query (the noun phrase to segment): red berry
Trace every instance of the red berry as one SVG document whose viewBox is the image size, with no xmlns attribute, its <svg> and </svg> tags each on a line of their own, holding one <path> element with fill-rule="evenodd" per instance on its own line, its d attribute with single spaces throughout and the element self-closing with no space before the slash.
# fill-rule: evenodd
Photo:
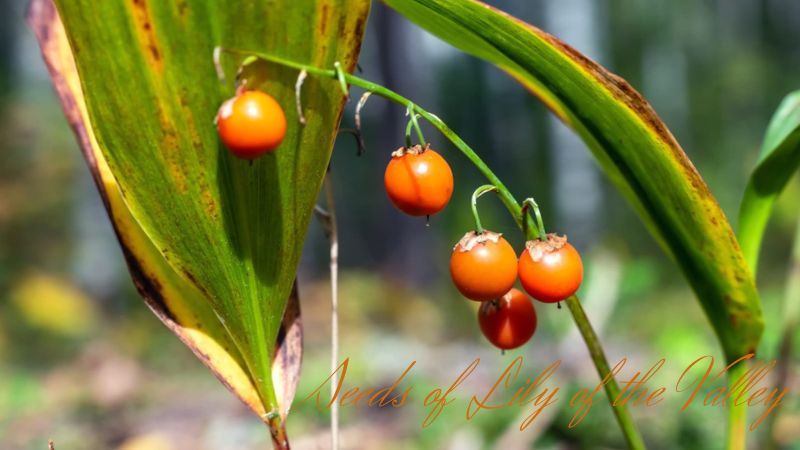
<svg viewBox="0 0 800 450">
<path fill-rule="evenodd" d="M 537 326 L 537 318 L 533 304 L 525 294 L 517 289 L 512 289 L 498 299 L 482 303 L 478 312 L 478 319 L 481 330 L 484 335 L 492 344 L 501 349 L 506 350 L 519 347 L 526 343 L 533 335 Z"/>
</svg>

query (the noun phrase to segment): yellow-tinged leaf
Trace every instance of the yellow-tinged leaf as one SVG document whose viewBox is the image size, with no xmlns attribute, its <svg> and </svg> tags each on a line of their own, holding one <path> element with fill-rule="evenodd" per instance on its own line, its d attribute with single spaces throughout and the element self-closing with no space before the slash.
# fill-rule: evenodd
<svg viewBox="0 0 800 450">
<path fill-rule="evenodd" d="M 234 85 L 218 81 L 212 54 L 217 46 L 271 53 L 331 68 L 337 60 L 347 71 L 354 69 L 369 7 L 369 0 L 316 0 L 259 2 L 216 0 L 193 2 L 55 0 L 75 61 L 90 125 L 99 150 L 94 157 L 105 161 L 128 211 L 174 275 L 192 287 L 224 328 L 266 412 L 261 418 L 271 423 L 276 444 L 283 447 L 280 395 L 273 384 L 273 369 L 281 325 L 317 194 L 326 170 L 345 99 L 334 79 L 310 78 L 303 87 L 307 124 L 300 126 L 294 106 L 295 71 L 271 65 L 259 65 L 257 77 L 247 77 L 247 88 L 265 90 L 282 105 L 289 123 L 285 137 L 278 149 L 250 163 L 236 158 L 222 147 L 212 122 L 221 103 L 235 94 Z M 245 55 L 227 52 L 222 66 L 231 75 Z M 139 282 L 143 293 L 160 287 Z M 143 273 L 153 268 L 142 264 Z"/>
<path fill-rule="evenodd" d="M 55 87 L 69 121 L 75 132 L 109 215 L 126 258 L 134 282 L 150 308 L 162 322 L 182 340 L 221 381 L 260 417 L 270 424 L 277 447 L 285 446 L 283 420 L 275 420 L 270 411 L 278 409 L 284 421 L 294 395 L 299 374 L 302 351 L 302 336 L 298 295 L 295 287 L 288 296 L 288 303 L 274 346 L 261 345 L 275 348 L 269 384 L 274 386 L 277 405 L 265 405 L 248 366 L 233 339 L 210 302 L 196 286 L 177 274 L 132 214 L 121 193 L 120 188 L 102 152 L 91 127 L 80 81 L 63 26 L 53 5 L 49 0 L 33 0 L 29 6 L 28 21 L 36 34 Z"/>
<path fill-rule="evenodd" d="M 56 90 L 64 107 L 65 113 L 80 143 L 126 257 L 134 281 L 151 309 L 199 358 L 215 372 L 218 377 L 252 409 L 261 416 L 265 412 L 237 351 L 212 311 L 193 286 L 185 282 L 169 267 L 131 215 L 120 194 L 119 189 L 99 149 L 91 128 L 86 127 L 88 116 L 72 54 L 57 13 L 50 0 L 34 0 L 29 7 L 28 21 L 38 38 Z"/>
</svg>

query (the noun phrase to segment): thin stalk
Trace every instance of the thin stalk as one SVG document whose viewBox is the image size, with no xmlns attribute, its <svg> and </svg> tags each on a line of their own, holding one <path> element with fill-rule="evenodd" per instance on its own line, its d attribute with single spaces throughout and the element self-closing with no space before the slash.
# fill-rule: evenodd
<svg viewBox="0 0 800 450">
<path fill-rule="evenodd" d="M 547 241 L 547 234 L 544 225 L 540 209 L 538 205 L 535 200 L 531 197 L 524 199 L 522 206 L 522 212 L 523 216 L 527 216 L 527 210 L 532 207 L 536 221 L 537 230 L 538 234 L 538 239 L 542 241 Z M 527 219 L 523 224 L 523 232 L 527 234 Z"/>
<path fill-rule="evenodd" d="M 474 219 L 475 225 L 475 233 L 480 234 L 484 232 L 477 209 L 477 199 L 482 195 L 487 192 L 496 191 L 496 187 L 492 185 L 482 185 L 473 192 L 471 199 L 471 208 Z"/>
<path fill-rule="evenodd" d="M 498 195 L 521 230 L 526 231 L 526 239 L 537 239 L 537 231 L 522 222 L 530 220 L 528 216 L 524 216 L 520 205 L 505 185 L 468 144 L 467 144 L 437 116 L 427 111 L 409 99 L 383 86 L 337 70 L 328 70 L 299 63 L 271 55 L 262 53 L 228 49 L 227 51 L 235 54 L 255 56 L 264 60 L 299 70 L 305 70 L 310 74 L 326 78 L 344 80 L 352 86 L 356 86 L 398 104 L 408 107 L 410 114 L 418 114 L 426 120 L 464 154 L 476 168 L 495 188 Z M 605 379 L 610 373 L 609 366 L 598 338 L 591 325 L 577 297 L 573 296 L 566 301 L 573 318 L 586 344 L 593 362 L 601 379 Z M 605 389 L 616 418 L 630 448 L 636 450 L 645 449 L 644 443 L 626 406 L 622 405 L 613 406 L 614 393 L 619 393 L 619 388 L 614 378 L 610 377 Z"/>
<path fill-rule="evenodd" d="M 601 380 L 605 379 L 610 370 L 603 348 L 577 296 L 573 295 L 565 301 L 583 338 Z M 620 395 L 620 389 L 612 376 L 604 388 L 618 423 L 622 430 L 630 449 L 645 449 L 644 443 L 628 410 L 622 405 L 614 405 L 612 401 Z"/>
<path fill-rule="evenodd" d="M 726 444 L 726 450 L 746 450 L 746 441 L 747 403 L 736 405 L 736 401 L 730 399 L 728 407 L 729 414 Z M 746 374 L 749 365 L 747 361 L 743 361 L 738 363 L 729 370 L 728 375 L 728 389 L 732 392 L 731 399 L 735 399 L 739 392 L 746 387 L 744 383 L 737 385 L 737 381 Z"/>
<path fill-rule="evenodd" d="M 330 267 L 331 289 L 331 358 L 330 363 L 333 376 L 331 383 L 331 399 L 335 396 L 338 383 L 338 375 L 336 371 L 339 364 L 338 296 L 338 235 L 335 204 L 330 173 L 325 178 L 325 191 L 328 216 L 328 234 L 330 245 Z M 331 407 L 331 449 L 339 450 L 339 402 L 334 401 Z"/>
<path fill-rule="evenodd" d="M 426 146 L 426 141 L 419 124 L 417 119 L 418 115 L 413 111 L 414 104 L 409 102 L 408 109 L 408 113 L 410 118 L 410 122 L 413 126 L 417 134 L 418 139 L 420 146 Z"/>
<path fill-rule="evenodd" d="M 406 148 L 412 147 L 412 143 L 411 134 L 412 127 L 416 128 L 418 140 L 419 145 L 423 146 L 427 145 L 425 139 L 417 120 L 418 115 L 414 113 L 411 114 L 405 130 L 405 144 Z"/>
<path fill-rule="evenodd" d="M 334 70 L 335 76 L 339 83 L 341 89 L 345 98 L 349 98 L 349 89 L 347 85 L 346 78 L 346 74 L 342 68 L 340 63 L 337 60 L 334 64 Z"/>
<path fill-rule="evenodd" d="M 412 146 L 411 131 L 412 124 L 410 120 L 409 120 L 406 127 L 405 134 L 405 146 L 406 148 L 410 148 Z"/>
</svg>

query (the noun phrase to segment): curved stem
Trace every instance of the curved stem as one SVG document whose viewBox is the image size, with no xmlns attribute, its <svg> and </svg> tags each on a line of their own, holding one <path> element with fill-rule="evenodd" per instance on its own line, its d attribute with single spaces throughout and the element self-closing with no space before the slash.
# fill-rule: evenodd
<svg viewBox="0 0 800 450">
<path fill-rule="evenodd" d="M 478 187 L 473 193 L 471 199 L 471 208 L 475 223 L 475 233 L 480 234 L 484 232 L 477 209 L 477 199 L 486 192 L 495 191 L 498 189 L 493 185 L 488 184 Z"/>
<path fill-rule="evenodd" d="M 537 239 L 539 233 L 524 225 L 525 218 L 522 213 L 522 208 L 505 185 L 466 142 L 465 142 L 438 117 L 422 108 L 407 98 L 385 87 L 350 74 L 310 66 L 263 53 L 227 49 L 228 52 L 248 56 L 255 56 L 264 60 L 299 70 L 306 70 L 309 74 L 336 79 L 339 73 L 350 85 L 359 87 L 400 105 L 407 106 L 412 114 L 417 113 L 441 133 L 472 162 L 475 167 L 495 188 L 498 195 L 516 222 L 519 228 L 523 230 L 529 240 Z M 643 441 L 626 406 L 622 404 L 613 405 L 614 393 L 620 393 L 619 388 L 614 378 L 610 374 L 610 370 L 601 345 L 577 297 L 573 296 L 566 301 L 573 318 L 586 344 L 593 362 L 602 380 L 608 378 L 605 389 L 617 420 L 630 448 L 637 450 L 645 448 Z"/>
<path fill-rule="evenodd" d="M 413 126 L 417 134 L 418 141 L 421 146 L 425 146 L 427 142 L 425 139 L 420 126 L 417 119 L 418 115 L 413 111 L 414 104 L 409 102 L 408 109 L 408 113 L 410 117 L 409 124 Z M 407 136 L 410 131 L 407 127 Z"/>
<path fill-rule="evenodd" d="M 412 145 L 411 132 L 412 122 L 409 120 L 406 127 L 404 137 L 405 135 L 405 147 L 409 149 Z"/>
<path fill-rule="evenodd" d="M 521 209 L 523 217 L 523 232 L 527 234 L 527 211 L 530 207 L 533 209 L 536 220 L 538 235 L 538 239 L 544 241 L 548 240 L 539 206 L 531 196 L 523 201 Z"/>
</svg>

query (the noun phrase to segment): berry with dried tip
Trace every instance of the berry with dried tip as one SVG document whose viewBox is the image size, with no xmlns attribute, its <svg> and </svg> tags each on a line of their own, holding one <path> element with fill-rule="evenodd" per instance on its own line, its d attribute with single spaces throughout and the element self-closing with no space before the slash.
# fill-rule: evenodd
<svg viewBox="0 0 800 450">
<path fill-rule="evenodd" d="M 286 132 L 287 124 L 284 112 L 279 103 L 271 96 L 263 92 L 255 90 L 245 90 L 224 102 L 219 109 L 215 120 L 218 133 L 224 145 L 236 156 L 243 159 L 254 159 L 275 149 L 282 141 Z"/>
<path fill-rule="evenodd" d="M 480 233 L 469 232 L 455 245 L 450 262 L 450 270 L 453 281 L 458 290 L 467 298 L 477 301 L 486 301 L 495 299 L 502 296 L 512 288 L 517 276 L 517 258 L 514 250 L 501 234 L 488 231 L 484 231 Z"/>
<path fill-rule="evenodd" d="M 512 289 L 498 299 L 481 303 L 478 313 L 478 319 L 481 331 L 492 344 L 503 350 L 513 349 L 522 346 L 533 336 L 537 326 L 537 318 L 533 304 L 525 294 L 517 289 Z"/>
<path fill-rule="evenodd" d="M 567 242 L 566 236 L 558 236 L 552 233 L 547 235 L 547 241 L 537 240 L 528 241 L 525 249 L 520 256 L 518 268 L 520 282 L 525 290 L 533 297 L 541 302 L 550 303 L 560 302 L 573 295 L 580 287 L 583 277 L 583 267 L 580 255 L 574 247 Z"/>
<path fill-rule="evenodd" d="M 444 208 L 450 200 L 453 190 L 453 174 L 450 167 L 444 158 L 431 148 L 417 145 L 409 148 L 402 148 L 392 153 L 392 158 L 385 170 L 384 181 L 387 194 L 392 203 L 400 210 L 412 216 L 423 216 L 435 214 Z"/>
</svg>

